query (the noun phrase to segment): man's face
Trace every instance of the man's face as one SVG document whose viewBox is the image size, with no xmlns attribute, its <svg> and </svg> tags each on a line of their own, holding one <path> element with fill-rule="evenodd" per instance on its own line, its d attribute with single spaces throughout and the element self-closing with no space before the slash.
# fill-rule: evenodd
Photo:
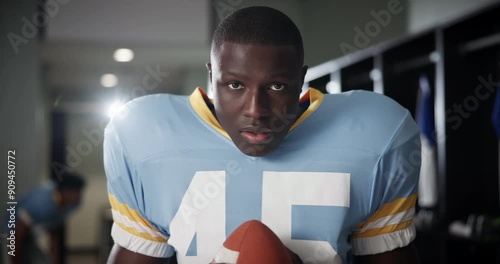
<svg viewBox="0 0 500 264">
<path fill-rule="evenodd" d="M 81 191 L 81 190 L 68 189 L 64 189 L 61 191 L 63 203 L 64 206 L 69 207 L 77 206 L 80 204 L 82 196 Z"/>
<path fill-rule="evenodd" d="M 298 101 L 307 67 L 300 65 L 297 53 L 293 46 L 281 46 L 254 44 L 241 44 L 229 42 L 224 42 L 220 48 L 218 54 L 212 54 L 211 64 L 207 64 L 210 74 L 211 83 L 214 89 L 214 103 L 216 116 L 221 125 L 227 132 L 235 144 L 244 154 L 252 156 L 263 156 L 270 153 L 277 148 L 296 119 L 299 112 Z"/>
</svg>

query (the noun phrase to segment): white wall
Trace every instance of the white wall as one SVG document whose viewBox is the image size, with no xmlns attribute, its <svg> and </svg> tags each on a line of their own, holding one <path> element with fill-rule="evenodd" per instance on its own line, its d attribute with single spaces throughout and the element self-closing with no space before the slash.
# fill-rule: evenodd
<svg viewBox="0 0 500 264">
<path fill-rule="evenodd" d="M 93 175 L 87 174 L 87 183 L 82 202 L 81 208 L 70 217 L 67 226 L 67 247 L 70 249 L 92 249 L 101 244 L 102 232 L 106 232 L 110 235 L 109 231 L 103 231 L 102 221 L 103 209 L 109 207 L 107 192 L 106 177 L 102 174 Z"/>
<path fill-rule="evenodd" d="M 418 32 L 427 29 L 456 18 L 473 11 L 498 1 L 499 0 L 421 0 L 410 1 L 410 5 L 408 17 L 408 32 Z"/>
<path fill-rule="evenodd" d="M 100 226 L 101 209 L 109 206 L 107 195 L 106 180 L 103 164 L 103 154 L 102 150 L 104 129 L 109 119 L 105 113 L 87 114 L 71 113 L 67 115 L 67 144 L 66 149 L 68 153 L 66 160 L 68 167 L 83 175 L 86 180 L 86 186 L 81 206 L 79 210 L 71 217 L 68 223 L 67 229 L 68 249 L 87 249 L 97 247 L 101 233 Z"/>
</svg>

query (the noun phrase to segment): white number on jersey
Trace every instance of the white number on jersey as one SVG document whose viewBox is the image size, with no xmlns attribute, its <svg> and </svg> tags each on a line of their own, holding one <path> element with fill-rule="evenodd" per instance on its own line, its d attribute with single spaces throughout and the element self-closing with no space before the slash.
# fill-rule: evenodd
<svg viewBox="0 0 500 264">
<path fill-rule="evenodd" d="M 327 241 L 298 240 L 292 239 L 292 226 L 291 211 L 293 205 L 318 206 L 335 206 L 348 207 L 350 194 L 350 175 L 346 173 L 316 172 L 269 172 L 265 171 L 263 177 L 262 222 L 271 228 L 289 248 L 298 254 L 305 263 L 341 263 L 340 257 Z M 179 209 L 170 226 L 171 236 L 169 242 L 177 251 L 177 256 L 179 263 L 209 263 L 226 238 L 225 228 L 226 224 L 226 201 L 225 197 L 226 177 L 224 171 L 206 171 L 202 172 L 196 172 L 183 198 Z M 186 256 L 187 252 L 195 234 L 197 234 L 196 256 Z"/>
</svg>

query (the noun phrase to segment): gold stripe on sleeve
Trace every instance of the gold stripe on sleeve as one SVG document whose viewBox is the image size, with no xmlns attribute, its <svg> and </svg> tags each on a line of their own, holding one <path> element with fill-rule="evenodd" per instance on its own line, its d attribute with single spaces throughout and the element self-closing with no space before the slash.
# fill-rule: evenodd
<svg viewBox="0 0 500 264">
<path fill-rule="evenodd" d="M 408 197 L 395 199 L 394 201 L 382 205 L 380 209 L 376 211 L 374 215 L 368 220 L 364 222 L 357 226 L 357 229 L 361 229 L 370 222 L 373 222 L 380 218 L 399 213 L 407 211 L 415 206 L 417 198 L 417 194 L 413 194 Z"/>
<path fill-rule="evenodd" d="M 159 232 L 156 228 L 155 228 L 146 220 L 142 217 L 138 211 L 131 208 L 126 204 L 119 202 L 114 195 L 110 194 L 108 194 L 109 200 L 113 209 L 117 211 L 123 215 L 129 218 L 129 220 L 139 223 L 148 228 L 149 228 L 154 231 Z"/>
</svg>

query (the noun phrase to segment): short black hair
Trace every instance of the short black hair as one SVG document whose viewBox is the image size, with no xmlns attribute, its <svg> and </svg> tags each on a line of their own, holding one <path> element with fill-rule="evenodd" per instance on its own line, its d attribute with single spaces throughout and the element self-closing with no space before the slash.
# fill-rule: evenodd
<svg viewBox="0 0 500 264">
<path fill-rule="evenodd" d="M 266 45 L 292 45 L 296 50 L 300 65 L 304 64 L 304 51 L 302 39 L 300 32 L 292 20 L 286 15 L 280 11 L 269 7 L 257 6 L 240 9 L 235 11 L 226 17 L 216 29 L 213 35 L 212 44 L 211 48 L 213 53 L 217 54 L 221 45 L 225 42 L 229 42 L 245 44 L 252 44 L 254 43 Z"/>
<path fill-rule="evenodd" d="M 83 189 L 85 185 L 85 181 L 83 177 L 79 174 L 77 173 L 73 173 L 65 172 L 56 182 L 57 188 L 60 190 L 81 190 Z"/>
</svg>

